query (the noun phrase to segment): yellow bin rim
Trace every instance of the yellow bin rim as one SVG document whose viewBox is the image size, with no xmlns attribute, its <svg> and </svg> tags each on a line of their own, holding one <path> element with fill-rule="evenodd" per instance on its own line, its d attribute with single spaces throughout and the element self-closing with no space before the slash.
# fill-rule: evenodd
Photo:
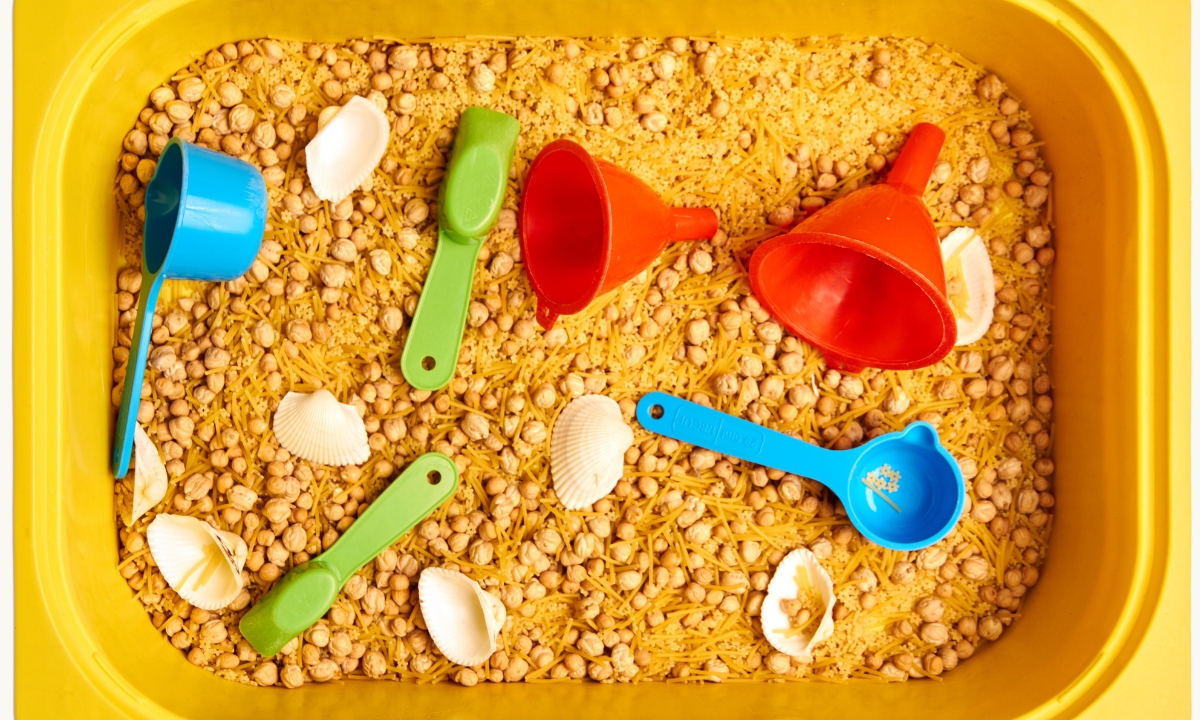
<svg viewBox="0 0 1200 720">
<path fill-rule="evenodd" d="M 14 368 L 15 407 L 22 412 L 15 433 L 15 542 L 17 594 L 17 704 L 41 670 L 34 666 L 43 643 L 54 641 L 71 666 L 59 669 L 75 673 L 97 700 L 128 716 L 166 713 L 116 670 L 85 625 L 77 598 L 64 578 L 65 526 L 54 505 L 64 489 L 64 442 L 56 412 L 66 408 L 58 386 L 63 364 L 60 288 L 70 280 L 60 274 L 59 255 L 64 249 L 42 239 L 63 237 L 69 221 L 60 193 L 67 171 L 59 152 L 72 124 L 80 119 L 75 101 L 92 83 L 104 81 L 97 72 L 128 36 L 191 0 L 164 0 L 131 4 L 69 0 L 56 4 L 55 14 L 43 13 L 28 0 L 18 0 L 15 10 L 16 84 L 14 215 Z M 1151 623 L 1164 586 L 1170 529 L 1168 499 L 1150 478 L 1165 477 L 1172 468 L 1167 453 L 1187 452 L 1186 398 L 1186 365 L 1188 328 L 1177 319 L 1186 296 L 1187 238 L 1173 238 L 1168 248 L 1150 239 L 1171 235 L 1171 214 L 1186 211 L 1167 205 L 1171 185 L 1165 140 L 1150 96 L 1132 63 L 1108 33 L 1082 10 L 1063 1 L 1013 0 L 1015 4 L 1056 26 L 1082 49 L 1107 78 L 1130 131 L 1136 158 L 1138 221 L 1136 374 L 1131 385 L 1137 395 L 1138 543 L 1131 590 L 1101 653 L 1066 689 L 1023 717 L 1044 718 L 1076 716 L 1104 692 L 1127 666 Z M 47 627 L 23 625 L 22 603 L 40 603 L 46 610 Z M 75 44 L 60 60 L 43 48 L 56 32 Z M 79 20 L 96 19 L 95 31 L 62 28 L 62 18 L 77 14 Z M 1186 562 L 1187 547 L 1170 547 L 1174 562 Z M 45 86 L 54 91 L 43 101 Z"/>
</svg>

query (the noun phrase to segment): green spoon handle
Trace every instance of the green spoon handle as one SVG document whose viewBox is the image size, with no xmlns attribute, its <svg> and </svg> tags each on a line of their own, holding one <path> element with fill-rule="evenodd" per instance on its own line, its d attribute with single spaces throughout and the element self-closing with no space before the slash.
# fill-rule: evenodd
<svg viewBox="0 0 1200 720">
<path fill-rule="evenodd" d="M 401 370 L 409 384 L 421 390 L 436 391 L 448 384 L 454 375 L 462 341 L 473 284 L 476 260 L 483 240 L 475 238 L 463 240 L 449 237 L 447 232 L 440 230 L 438 244 L 406 342 L 401 361 Z"/>
<path fill-rule="evenodd" d="M 338 539 L 336 543 L 317 558 L 318 562 L 338 575 L 341 584 L 428 515 L 456 491 L 458 476 L 457 467 L 451 459 L 440 453 L 428 453 L 418 458 L 380 494 L 368 508 Z"/>
</svg>

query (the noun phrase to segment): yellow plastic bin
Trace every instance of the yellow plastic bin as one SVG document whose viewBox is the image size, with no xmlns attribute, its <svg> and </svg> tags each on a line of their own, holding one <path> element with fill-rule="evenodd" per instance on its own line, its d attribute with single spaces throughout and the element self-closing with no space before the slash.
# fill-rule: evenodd
<svg viewBox="0 0 1200 720">
<path fill-rule="evenodd" d="M 1187 712 L 1186 658 L 1187 509 L 1187 146 L 1186 99 L 1187 4 L 1092 0 L 1091 5 L 1131 45 L 1124 50 L 1089 15 L 1069 3 L 1043 0 L 851 0 L 836 3 L 688 0 L 442 0 L 436 2 L 212 0 L 62 0 L 53 3 L 18 0 L 16 7 L 15 252 L 17 707 L 20 717 L 354 717 L 623 716 L 858 718 L 883 715 L 893 720 L 1073 717 L 1117 684 L 1090 715 L 1184 717 Z M 346 682 L 287 691 L 234 685 L 192 666 L 156 633 L 118 574 L 109 469 L 111 341 L 119 234 L 111 189 L 117 148 L 148 91 L 193 54 L 226 41 L 266 35 L 312 39 L 486 35 L 686 35 L 718 32 L 729 35 L 914 35 L 944 43 L 999 73 L 1033 114 L 1056 176 L 1055 335 L 1057 504 L 1054 537 L 1044 573 L 1018 624 L 942 681 L 889 685 L 762 684 L 601 686 L 593 684 L 434 686 Z M 1129 674 L 1156 682 L 1118 680 L 1150 629 L 1150 641 Z M 1144 84 L 1128 56 L 1138 56 L 1148 74 Z M 1170 106 L 1160 119 L 1151 98 Z"/>
</svg>

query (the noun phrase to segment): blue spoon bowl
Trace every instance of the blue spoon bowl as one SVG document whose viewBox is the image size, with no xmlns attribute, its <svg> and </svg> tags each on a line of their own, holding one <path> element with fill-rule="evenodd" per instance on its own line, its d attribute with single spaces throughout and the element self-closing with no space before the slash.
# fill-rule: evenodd
<svg viewBox="0 0 1200 720">
<path fill-rule="evenodd" d="M 853 525 L 868 539 L 890 549 L 908 551 L 928 547 L 947 535 L 961 516 L 965 498 L 965 486 L 958 463 L 941 444 L 935 429 L 926 422 L 912 423 L 902 431 L 881 436 L 853 450 L 839 451 L 827 450 L 737 417 L 656 391 L 643 396 L 636 409 L 639 422 L 650 431 L 737 458 L 814 479 L 829 488 L 841 500 Z"/>
</svg>

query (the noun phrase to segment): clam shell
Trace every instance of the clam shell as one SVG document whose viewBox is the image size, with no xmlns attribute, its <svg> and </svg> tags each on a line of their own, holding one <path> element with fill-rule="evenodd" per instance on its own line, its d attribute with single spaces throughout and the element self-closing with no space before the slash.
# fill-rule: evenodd
<svg viewBox="0 0 1200 720">
<path fill-rule="evenodd" d="M 806 662 L 812 659 L 812 648 L 830 637 L 834 630 L 833 609 L 836 599 L 831 578 L 813 553 L 806 549 L 797 549 L 788 554 L 779 564 L 768 586 L 767 596 L 761 610 L 761 623 L 767 641 L 779 651 Z M 799 634 L 788 636 L 783 633 L 790 628 L 790 620 L 781 607 L 781 602 L 786 599 L 795 599 L 800 592 L 795 577 L 801 567 L 808 571 L 810 580 L 817 589 L 825 604 L 825 612 L 814 633 L 810 635 Z"/>
<path fill-rule="evenodd" d="M 624 473 L 624 453 L 632 445 L 634 437 L 632 429 L 624 422 L 618 403 L 610 398 L 598 395 L 586 395 L 573 400 L 559 415 L 554 424 L 551 442 L 551 471 L 555 492 L 566 509 L 578 510 L 592 504 L 612 491 Z"/>
<path fill-rule="evenodd" d="M 987 248 L 980 236 L 971 228 L 957 228 L 940 243 L 946 274 L 948 298 L 957 321 L 957 335 L 956 346 L 971 345 L 982 337 L 991 325 L 995 300 L 994 274 Z"/>
<path fill-rule="evenodd" d="M 355 96 L 328 119 L 305 149 L 307 172 L 314 191 L 320 199 L 336 203 L 348 196 L 368 178 L 383 157 L 389 140 L 390 128 L 386 115 L 376 104 L 360 96 Z"/>
<path fill-rule="evenodd" d="M 452 662 L 465 666 L 474 666 L 484 663 L 497 650 L 496 638 L 506 619 L 507 610 L 499 599 L 484 591 L 478 583 L 459 572 L 438 568 L 426 568 L 421 572 L 418 584 L 419 605 L 428 631 L 439 651 Z"/>
<path fill-rule="evenodd" d="M 339 403 L 329 390 L 320 389 L 310 394 L 289 392 L 280 403 L 273 418 L 273 431 L 281 446 L 300 458 L 326 465 L 339 466 L 359 464 L 369 459 L 370 449 L 364 423 L 353 405 Z"/>
<path fill-rule="evenodd" d="M 131 516 L 125 525 L 130 526 L 140 517 L 159 503 L 165 496 L 168 486 L 168 475 L 157 448 L 140 425 L 135 423 L 134 439 L 135 473 Z"/>
<path fill-rule="evenodd" d="M 219 530 L 196 518 L 180 515 L 158 514 L 149 526 L 146 535 L 152 557 L 169 585 L 182 597 L 196 607 L 212 611 L 224 608 L 234 600 L 243 587 L 241 573 L 248 551 L 246 543 L 235 533 Z"/>
</svg>

